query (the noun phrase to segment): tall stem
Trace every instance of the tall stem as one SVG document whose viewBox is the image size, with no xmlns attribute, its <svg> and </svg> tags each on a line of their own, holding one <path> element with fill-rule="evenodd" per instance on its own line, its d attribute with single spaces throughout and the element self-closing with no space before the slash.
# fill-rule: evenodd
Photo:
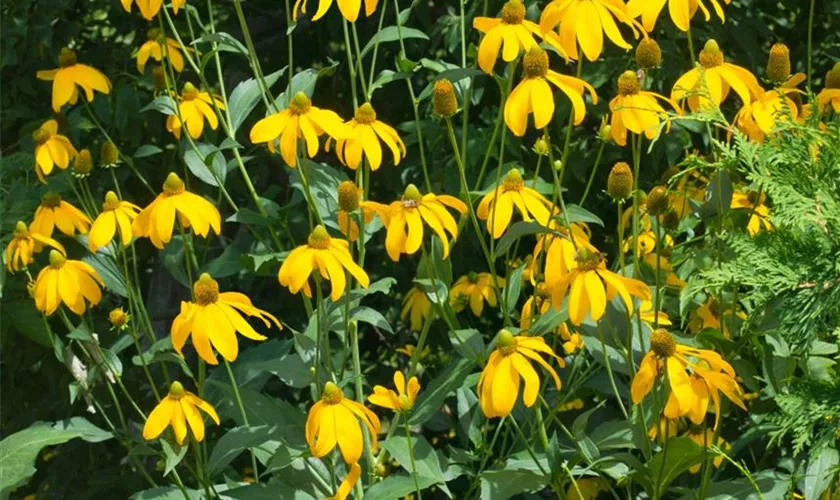
<svg viewBox="0 0 840 500">
<path fill-rule="evenodd" d="M 407 442 L 407 446 L 409 454 L 409 458 L 411 469 L 411 473 L 413 478 L 418 500 L 422 500 L 422 495 L 414 457 L 414 451 L 411 442 L 411 434 L 407 415 L 404 419 L 404 426 Z"/>
<path fill-rule="evenodd" d="M 810 92 L 812 81 L 812 58 L 813 36 L 813 29 L 816 0 L 810 0 L 810 4 L 808 22 L 807 47 L 807 86 Z"/>
<path fill-rule="evenodd" d="M 249 421 L 239 389 L 233 372 L 229 362 L 223 358 L 226 369 L 234 394 L 237 405 L 244 424 L 246 426 L 250 426 Z M 259 475 L 256 457 L 252 448 L 250 451 L 252 466 L 254 473 L 254 479 L 256 483 L 259 483 Z"/>
</svg>

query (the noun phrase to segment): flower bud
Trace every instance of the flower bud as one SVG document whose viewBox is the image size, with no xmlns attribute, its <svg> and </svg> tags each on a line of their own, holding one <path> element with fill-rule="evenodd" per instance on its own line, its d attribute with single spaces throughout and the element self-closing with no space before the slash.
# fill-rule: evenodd
<svg viewBox="0 0 840 500">
<path fill-rule="evenodd" d="M 553 162 L 553 167 L 555 171 L 562 171 L 563 167 L 563 165 L 562 161 L 558 159 Z"/>
<path fill-rule="evenodd" d="M 768 78 L 775 84 L 780 84 L 788 80 L 791 74 L 791 64 L 789 50 L 785 44 L 781 43 L 776 43 L 771 48 L 766 68 Z"/>
<path fill-rule="evenodd" d="M 599 139 L 604 142 L 608 142 L 612 141 L 612 132 L 611 125 L 604 120 L 599 128 L 598 135 Z"/>
<path fill-rule="evenodd" d="M 539 155 L 544 156 L 548 155 L 549 150 L 549 146 L 543 138 L 539 138 L 535 143 L 533 149 L 534 152 Z"/>
<path fill-rule="evenodd" d="M 671 230 L 675 230 L 679 227 L 680 221 L 679 215 L 676 210 L 672 208 L 667 211 L 662 218 L 662 226 L 666 229 Z"/>
<path fill-rule="evenodd" d="M 719 47 L 718 43 L 713 39 L 709 39 L 705 44 L 699 55 L 699 63 L 705 68 L 711 68 L 719 66 L 724 63 L 724 57 L 722 52 Z"/>
<path fill-rule="evenodd" d="M 446 118 L 448 118 L 456 114 L 458 110 L 458 102 L 454 86 L 448 79 L 443 78 L 436 81 L 434 85 L 432 98 L 433 112 L 437 115 Z"/>
<path fill-rule="evenodd" d="M 635 54 L 635 59 L 637 63 L 642 69 L 647 70 L 657 67 L 661 64 L 662 58 L 662 54 L 660 46 L 653 38 L 643 38 L 637 47 Z"/>
<path fill-rule="evenodd" d="M 100 163 L 102 167 L 107 168 L 115 166 L 119 163 L 119 153 L 117 148 L 113 142 L 107 139 L 102 145 L 100 151 Z"/>
<path fill-rule="evenodd" d="M 339 210 L 346 212 L 353 212 L 359 208 L 359 195 L 357 186 L 351 181 L 343 181 L 338 187 L 338 202 Z"/>
<path fill-rule="evenodd" d="M 108 317 L 111 324 L 115 329 L 123 329 L 127 324 L 129 319 L 129 315 L 120 307 L 114 309 L 109 313 Z"/>
<path fill-rule="evenodd" d="M 667 187 L 663 186 L 655 186 L 649 193 L 645 201 L 647 211 L 650 215 L 657 216 L 663 215 L 670 209 L 670 204 Z"/>
<path fill-rule="evenodd" d="M 607 184 L 607 191 L 610 197 L 614 200 L 623 200 L 629 197 L 632 193 L 634 181 L 634 177 L 629 165 L 625 162 L 617 162 L 609 173 Z"/>
</svg>

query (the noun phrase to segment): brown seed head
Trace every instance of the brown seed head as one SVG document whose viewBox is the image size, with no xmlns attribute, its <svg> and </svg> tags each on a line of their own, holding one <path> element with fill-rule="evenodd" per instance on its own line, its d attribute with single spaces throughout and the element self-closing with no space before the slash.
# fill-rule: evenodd
<svg viewBox="0 0 840 500">
<path fill-rule="evenodd" d="M 85 176 L 89 174 L 93 168 L 93 163 L 91 153 L 87 148 L 80 150 L 73 164 L 73 173 L 78 176 Z"/>
<path fill-rule="evenodd" d="M 545 50 L 535 43 L 524 56 L 523 59 L 523 72 L 526 78 L 536 78 L 545 76 L 549 67 L 548 56 Z"/>
<path fill-rule="evenodd" d="M 667 330 L 661 329 L 657 329 L 651 333 L 650 341 L 651 349 L 657 357 L 664 359 L 673 356 L 676 352 L 676 343 L 672 335 Z"/>
<path fill-rule="evenodd" d="M 58 58 L 59 66 L 63 68 L 75 65 L 77 62 L 77 57 L 75 52 L 69 48 L 63 47 L 60 51 Z"/>
<path fill-rule="evenodd" d="M 719 66 L 724 63 L 724 56 L 717 43 L 714 39 L 710 39 L 705 44 L 699 55 L 699 63 L 705 68 L 711 68 Z"/>
<path fill-rule="evenodd" d="M 501 17 L 503 23 L 510 24 L 520 24 L 525 19 L 526 9 L 523 3 L 519 0 L 509 0 L 503 7 Z"/>
<path fill-rule="evenodd" d="M 628 70 L 621 74 L 618 80 L 618 91 L 620 95 L 625 96 L 638 94 L 641 89 L 641 83 L 638 76 L 635 72 Z"/>
<path fill-rule="evenodd" d="M 668 190 L 666 186 L 655 186 L 649 193 L 645 201 L 647 211 L 650 215 L 657 216 L 665 214 L 669 210 L 670 206 Z"/>
<path fill-rule="evenodd" d="M 448 79 L 442 78 L 435 82 L 433 90 L 432 101 L 433 112 L 437 115 L 446 118 L 454 116 L 458 110 L 458 101 L 453 84 Z"/>
<path fill-rule="evenodd" d="M 338 203 L 339 209 L 345 212 L 353 212 L 359 208 L 359 199 L 358 188 L 353 181 L 344 181 L 338 185 Z"/>
<path fill-rule="evenodd" d="M 789 49 L 784 43 L 776 43 L 771 47 L 766 68 L 768 77 L 774 84 L 781 84 L 788 80 L 791 74 L 791 65 Z"/>
<path fill-rule="evenodd" d="M 111 166 L 117 164 L 119 161 L 119 153 L 117 148 L 112 141 L 106 140 L 102 145 L 100 151 L 100 163 L 104 166 Z"/>
<path fill-rule="evenodd" d="M 658 43 L 652 38 L 643 38 L 637 47 L 635 54 L 635 59 L 640 68 L 647 70 L 657 67 L 661 64 L 662 58 L 662 52 Z"/>
<path fill-rule="evenodd" d="M 328 248 L 330 243 L 331 238 L 329 234 L 323 225 L 319 224 L 313 230 L 310 234 L 308 238 L 308 245 L 313 248 L 320 249 L 322 250 Z"/>
<path fill-rule="evenodd" d="M 199 278 L 194 284 L 193 289 L 194 294 L 197 304 L 204 306 L 215 303 L 219 300 L 219 287 L 218 282 L 211 277 L 208 273 L 202 273 Z"/>
<path fill-rule="evenodd" d="M 609 174 L 607 182 L 607 192 L 613 200 L 623 200 L 631 196 L 634 180 L 632 171 L 629 165 L 625 162 L 617 162 L 613 167 Z"/>
</svg>

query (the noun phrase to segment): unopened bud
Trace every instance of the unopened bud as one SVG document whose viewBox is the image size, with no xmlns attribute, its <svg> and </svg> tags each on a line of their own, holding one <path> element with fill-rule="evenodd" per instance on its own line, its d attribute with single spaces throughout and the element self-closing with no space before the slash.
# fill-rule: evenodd
<svg viewBox="0 0 840 500">
<path fill-rule="evenodd" d="M 89 150 L 85 148 L 79 151 L 73 164 L 73 169 L 72 171 L 73 175 L 80 178 L 88 176 L 93 167 L 93 163 L 91 154 Z"/>
</svg>

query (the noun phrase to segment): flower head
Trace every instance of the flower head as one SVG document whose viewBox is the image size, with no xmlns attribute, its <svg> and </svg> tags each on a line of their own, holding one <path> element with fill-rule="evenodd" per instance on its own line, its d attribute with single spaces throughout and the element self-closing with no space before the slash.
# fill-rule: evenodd
<svg viewBox="0 0 840 500">
<path fill-rule="evenodd" d="M 43 123 L 32 135 L 35 145 L 34 155 L 35 159 L 34 167 L 36 174 L 41 181 L 45 182 L 44 177 L 53 172 L 54 165 L 63 170 L 69 166 L 70 160 L 77 156 L 77 151 L 67 137 L 58 133 L 58 121 L 51 119 Z"/>
<path fill-rule="evenodd" d="M 307 243 L 292 250 L 281 265 L 278 275 L 278 279 L 281 285 L 288 287 L 291 293 L 298 293 L 302 288 L 307 296 L 311 296 L 308 281 L 309 277 L 313 271 L 317 270 L 321 278 L 330 281 L 332 285 L 330 297 L 333 301 L 337 301 L 342 295 L 346 287 L 345 269 L 359 282 L 362 287 L 369 287 L 369 278 L 367 274 L 359 265 L 354 262 L 349 250 L 349 244 L 346 240 L 331 237 L 322 225 L 317 225 L 310 234 Z"/>
<path fill-rule="evenodd" d="M 762 230 L 770 231 L 774 229 L 773 225 L 770 221 L 770 210 L 767 205 L 766 194 L 753 191 L 745 192 L 739 190 L 732 193 L 731 209 L 743 209 L 749 212 L 749 218 L 747 228 L 750 235 L 754 236 Z"/>
<path fill-rule="evenodd" d="M 431 316 L 432 308 L 432 304 L 425 292 L 415 284 L 406 294 L 400 314 L 400 320 L 410 316 L 410 328 L 416 331 L 420 331 L 423 327 L 424 322 Z"/>
<path fill-rule="evenodd" d="M 120 0 L 125 11 L 130 13 L 133 2 L 136 3 L 143 17 L 148 20 L 152 20 L 158 13 L 163 4 L 163 0 Z M 173 12 L 177 15 L 180 9 L 186 4 L 186 0 L 171 0 Z"/>
<path fill-rule="evenodd" d="M 726 62 L 723 53 L 715 40 L 708 40 L 699 55 L 700 67 L 696 67 L 680 77 L 674 85 L 671 94 L 671 99 L 677 102 L 686 99 L 692 111 L 710 107 L 719 107 L 729 94 L 730 89 L 734 90 L 744 104 L 749 104 L 753 98 L 763 95 L 764 91 L 760 86 L 755 76 L 743 67 Z"/>
<path fill-rule="evenodd" d="M 339 184 L 337 191 L 338 205 L 338 211 L 336 215 L 338 225 L 341 232 L 351 241 L 355 241 L 358 239 L 360 230 L 356 218 L 353 214 L 360 209 L 366 225 L 373 219 L 375 212 L 371 207 L 372 203 L 360 200 L 362 191 L 353 181 L 344 181 Z"/>
<path fill-rule="evenodd" d="M 368 401 L 372 404 L 385 408 L 400 412 L 409 412 L 412 408 L 416 400 L 417 395 L 420 389 L 420 385 L 416 376 L 411 377 L 406 385 L 405 375 L 400 371 L 395 371 L 393 377 L 394 385 L 397 390 L 396 392 L 379 385 L 373 386 L 374 393 L 368 396 Z"/>
<path fill-rule="evenodd" d="M 735 379 L 735 373 L 731 365 L 718 354 L 711 350 L 699 349 L 678 344 L 667 330 L 659 329 L 651 333 L 649 350 L 642 360 L 631 386 L 631 394 L 634 404 L 638 404 L 649 393 L 659 376 L 667 372 L 667 378 L 670 388 L 670 394 L 664 410 L 665 417 L 672 419 L 685 416 L 698 425 L 705 421 L 710 398 L 713 402 L 716 415 L 715 429 L 719 423 L 720 405 L 720 392 L 741 408 L 746 410 L 742 397 L 743 392 Z"/>
<path fill-rule="evenodd" d="M 122 307 L 118 307 L 110 311 L 108 315 L 108 319 L 110 324 L 112 325 L 112 329 L 120 330 L 124 329 L 127 325 L 130 319 L 130 315 L 124 311 Z"/>
<path fill-rule="evenodd" d="M 450 300 L 450 304 L 455 312 L 458 313 L 464 310 L 469 304 L 470 309 L 475 316 L 480 317 L 484 307 L 484 301 L 491 307 L 496 307 L 498 302 L 496 291 L 491 273 L 483 272 L 481 273 L 471 272 L 466 275 L 460 277 L 451 288 L 449 294 Z M 497 278 L 497 286 L 500 288 L 504 286 L 504 278 Z"/>
<path fill-rule="evenodd" d="M 41 196 L 41 203 L 35 213 L 33 221 L 30 227 L 31 231 L 48 237 L 53 235 L 54 228 L 58 228 L 61 233 L 73 237 L 77 231 L 81 234 L 86 234 L 91 224 L 90 218 L 74 206 L 63 200 L 58 193 L 50 191 Z"/>
<path fill-rule="evenodd" d="M 179 354 L 183 355 L 182 351 L 188 337 L 192 336 L 193 345 L 201 358 L 208 363 L 214 365 L 218 364 L 213 348 L 219 352 L 226 361 L 231 362 L 237 358 L 239 350 L 236 332 L 252 340 L 261 341 L 267 338 L 254 330 L 242 315 L 260 319 L 268 329 L 273 324 L 282 331 L 282 326 L 276 317 L 265 311 L 255 307 L 246 295 L 238 292 L 219 292 L 219 284 L 207 273 L 203 273 L 193 285 L 194 302 L 181 302 L 181 309 L 171 326 L 172 345 Z"/>
<path fill-rule="evenodd" d="M 63 303 L 73 312 L 78 315 L 83 315 L 89 305 L 92 306 L 98 304 L 102 297 L 101 287 L 105 287 L 101 277 L 93 267 L 83 261 L 67 259 L 60 250 L 51 250 L 49 256 L 49 265 L 43 268 L 36 277 L 33 292 L 36 308 L 46 315 L 51 315 Z"/>
<path fill-rule="evenodd" d="M 540 378 L 530 362 L 536 362 L 549 372 L 555 382 L 558 391 L 561 387 L 561 381 L 556 372 L 541 355 L 544 354 L 555 358 L 561 367 L 565 366 L 562 358 L 558 357 L 542 337 L 531 337 L 523 335 L 515 336 L 507 330 L 500 330 L 496 340 L 496 348 L 491 354 L 478 382 L 477 390 L 482 411 L 487 418 L 504 417 L 510 414 L 519 395 L 520 379 L 524 381 L 523 402 L 527 408 L 533 406 L 540 391 Z"/>
<path fill-rule="evenodd" d="M 350 132 L 339 116 L 334 111 L 317 108 L 313 106 L 308 96 L 302 92 L 297 92 L 292 98 L 287 109 L 280 111 L 258 121 L 250 131 L 250 140 L 254 143 L 266 143 L 271 152 L 275 152 L 275 142 L 279 140 L 280 151 L 285 163 L 294 169 L 297 165 L 297 151 L 299 139 L 306 143 L 306 153 L 309 157 L 313 157 L 318 153 L 320 145 L 318 138 L 326 133 L 334 139 L 343 139 L 349 136 Z"/>
<path fill-rule="evenodd" d="M 179 72 L 183 71 L 184 65 L 184 60 L 179 43 L 175 40 L 164 36 L 159 28 L 152 28 L 147 31 L 147 41 L 137 50 L 136 56 L 138 73 L 144 74 L 147 61 L 150 57 L 159 63 L 165 58 L 169 59 L 172 66 L 175 71 Z"/>
<path fill-rule="evenodd" d="M 555 107 L 553 93 L 549 82 L 558 88 L 570 99 L 573 109 L 575 126 L 580 124 L 584 118 L 586 110 L 583 98 L 584 90 L 589 91 L 594 105 L 599 101 L 593 87 L 583 80 L 561 74 L 549 69 L 548 54 L 539 45 L 533 44 L 523 58 L 523 79 L 513 90 L 505 102 L 504 115 L 507 126 L 516 136 L 524 136 L 527 127 L 528 115 L 533 113 L 535 128 L 541 129 L 547 126 L 552 119 Z"/>
<path fill-rule="evenodd" d="M 123 246 L 128 245 L 133 235 L 131 226 L 141 209 L 132 203 L 120 200 L 113 191 L 108 191 L 103 202 L 102 211 L 92 224 L 88 240 L 89 247 L 92 252 L 96 252 L 98 248 L 109 244 L 118 233 Z"/>
<path fill-rule="evenodd" d="M 657 67 L 661 64 L 662 58 L 662 53 L 661 48 L 657 42 L 652 38 L 646 37 L 641 40 L 637 46 L 635 54 L 635 59 L 640 68 L 646 71 Z"/>
<path fill-rule="evenodd" d="M 625 162 L 617 162 L 610 171 L 607 182 L 607 192 L 613 200 L 623 200 L 629 198 L 632 193 L 634 184 L 634 177 L 630 166 Z"/>
<path fill-rule="evenodd" d="M 720 0 L 630 0 L 627 4 L 627 12 L 632 18 L 641 17 L 642 23 L 646 31 L 652 32 L 659 16 L 666 3 L 668 4 L 670 16 L 675 25 L 682 31 L 688 31 L 690 27 L 690 21 L 698 11 L 702 11 L 707 23 L 710 19 L 710 13 L 704 2 L 709 2 L 720 20 L 724 22 L 725 18 Z M 727 6 L 732 0 L 724 0 Z"/>
<path fill-rule="evenodd" d="M 74 106 L 78 100 L 80 86 L 85 93 L 86 98 L 89 102 L 94 100 L 94 91 L 98 91 L 106 95 L 110 93 L 112 85 L 109 79 L 103 74 L 94 68 L 77 62 L 76 53 L 68 48 L 62 48 L 58 57 L 60 67 L 56 69 L 37 71 L 37 78 L 41 80 L 53 81 L 52 94 L 52 107 L 54 112 L 59 112 L 64 104 L 69 103 Z"/>
<path fill-rule="evenodd" d="M 603 315 L 606 309 L 606 303 L 619 295 L 628 312 L 632 313 L 634 309 L 633 296 L 646 300 L 650 298 L 650 291 L 646 284 L 638 280 L 624 277 L 606 269 L 603 256 L 584 247 L 579 247 L 567 274 L 554 277 L 547 275 L 547 283 L 552 293 L 554 309 L 559 309 L 568 292 L 569 296 L 568 312 L 571 322 L 575 325 L 581 325 L 588 313 L 593 321 L 598 321 Z"/>
<path fill-rule="evenodd" d="M 632 71 L 626 71 L 618 78 L 618 95 L 610 102 L 609 106 L 612 116 L 610 123 L 612 136 L 616 143 L 621 146 L 625 146 L 627 142 L 627 131 L 637 134 L 643 134 L 649 139 L 654 139 L 659 132 L 659 127 L 663 119 L 667 120 L 667 111 L 658 103 L 657 99 L 664 101 L 670 105 L 679 113 L 679 107 L 675 102 L 665 97 L 655 93 L 641 90 L 641 82 L 637 74 Z M 671 122 L 667 122 L 669 127 Z"/>
<path fill-rule="evenodd" d="M 375 110 L 370 103 L 364 103 L 356 109 L 355 117 L 346 123 L 349 135 L 345 138 L 338 138 L 336 142 L 336 154 L 341 162 L 354 170 L 358 168 L 362 161 L 363 156 L 367 159 L 371 170 L 378 170 L 382 162 L 382 148 L 380 141 L 388 147 L 393 156 L 394 165 L 398 165 L 407 152 L 405 146 L 394 128 L 378 120 Z M 330 144 L 327 140 L 327 149 Z"/>
<path fill-rule="evenodd" d="M 93 168 L 93 163 L 91 154 L 88 149 L 84 148 L 78 152 L 73 163 L 72 174 L 75 177 L 80 179 L 88 176 Z"/>
<path fill-rule="evenodd" d="M 176 217 L 178 221 L 185 229 L 192 227 L 195 234 L 206 238 L 211 228 L 218 236 L 221 226 L 221 216 L 218 210 L 214 205 L 203 198 L 186 190 L 185 185 L 178 175 L 172 172 L 167 177 L 163 184 L 162 191 L 155 199 L 137 215 L 132 224 L 132 233 L 138 237 L 149 237 L 157 248 L 162 249 L 171 239 Z"/>
<path fill-rule="evenodd" d="M 526 186 L 521 174 L 518 169 L 512 168 L 496 188 L 485 195 L 479 204 L 476 213 L 478 218 L 486 221 L 487 230 L 496 238 L 500 238 L 510 223 L 515 206 L 524 221 L 536 220 L 540 225 L 548 226 L 551 216 L 550 208 L 551 202 L 534 189 Z"/>
<path fill-rule="evenodd" d="M 224 105 L 220 97 L 211 95 L 207 92 L 198 90 L 191 82 L 184 83 L 180 97 L 176 95 L 178 102 L 178 113 L 169 115 L 166 122 L 166 127 L 176 138 L 180 139 L 182 127 L 185 123 L 188 132 L 193 139 L 198 139 L 203 132 L 205 118 L 213 131 L 218 127 L 218 118 L 213 107 L 214 103 L 219 110 L 224 110 Z"/>
<path fill-rule="evenodd" d="M 33 255 L 41 250 L 44 245 L 50 246 L 62 253 L 66 254 L 64 247 L 58 242 L 50 237 L 35 232 L 31 232 L 24 222 L 18 221 L 15 228 L 13 236 L 5 250 L 4 258 L 6 267 L 9 272 L 14 272 L 19 271 L 22 267 L 25 268 L 34 261 Z"/>
<path fill-rule="evenodd" d="M 578 248 L 585 248 L 589 251 L 597 253 L 597 249 L 590 243 L 590 235 L 589 228 L 583 223 L 572 223 L 571 231 L 553 219 L 548 226 L 553 232 L 538 235 L 532 258 L 532 266 L 536 266 L 540 253 L 546 251 L 545 258 L 544 277 L 557 277 L 567 274 L 574 266 Z"/>
<path fill-rule="evenodd" d="M 771 48 L 766 67 L 767 77 L 774 83 L 781 84 L 787 81 L 791 75 L 791 68 L 790 53 L 788 47 L 783 43 L 775 43 Z"/>
<path fill-rule="evenodd" d="M 354 23 L 358 19 L 362 5 L 362 0 L 337 0 L 340 12 L 346 20 Z M 332 4 L 333 0 L 318 0 L 318 8 L 311 21 L 316 21 L 325 15 L 329 8 Z M 293 19 L 297 21 L 299 13 L 306 14 L 308 0 L 296 0 L 292 10 Z M 364 0 L 364 9 L 366 18 L 370 16 L 375 12 L 379 0 Z"/>
<path fill-rule="evenodd" d="M 143 429 L 143 437 L 147 440 L 152 440 L 158 437 L 167 427 L 172 426 L 177 442 L 181 445 L 185 442 L 187 434 L 187 426 L 191 429 L 196 441 L 203 441 L 205 434 L 205 425 L 199 409 L 208 415 L 219 426 L 220 420 L 215 409 L 210 404 L 184 388 L 180 382 L 174 381 L 171 385 L 168 393 L 149 414 Z"/>
<path fill-rule="evenodd" d="M 500 49 L 502 53 L 502 57 L 505 62 L 512 62 L 517 58 L 522 50 L 529 51 L 533 46 L 537 46 L 537 42 L 534 37 L 543 38 L 566 58 L 567 56 L 560 43 L 558 34 L 550 31 L 541 32 L 537 24 L 525 19 L 526 8 L 521 0 L 508 0 L 503 6 L 500 18 L 476 17 L 473 21 L 473 27 L 485 35 L 480 42 L 478 50 L 478 63 L 481 69 L 488 74 L 492 74 Z"/>
<path fill-rule="evenodd" d="M 625 41 L 619 30 L 616 21 L 630 27 L 635 37 L 639 36 L 637 24 L 628 14 L 623 0 L 553 0 L 543 10 L 540 20 L 540 29 L 544 34 L 558 28 L 561 46 L 571 59 L 578 59 L 578 44 L 589 61 L 596 61 L 600 56 L 603 49 L 604 34 L 616 45 L 629 51 L 632 47 Z"/>
<path fill-rule="evenodd" d="M 103 168 L 112 168 L 120 163 L 119 151 L 114 143 L 110 140 L 107 140 L 102 143 L 100 150 L 100 163 Z"/>
<path fill-rule="evenodd" d="M 458 110 L 458 101 L 454 86 L 451 81 L 445 78 L 441 78 L 434 82 L 432 97 L 432 106 L 434 114 L 441 117 L 448 118 L 456 114 Z"/>
<path fill-rule="evenodd" d="M 424 234 L 424 222 L 438 235 L 443 248 L 442 258 L 447 258 L 450 246 L 447 231 L 454 240 L 458 235 L 458 228 L 454 218 L 445 208 L 452 208 L 465 215 L 468 207 L 461 201 L 453 196 L 430 193 L 423 196 L 414 184 L 410 184 L 405 188 L 402 198 L 387 205 L 369 202 L 368 205 L 377 212 L 387 228 L 385 247 L 390 258 L 396 262 L 402 254 L 414 254 L 421 248 Z"/>
<path fill-rule="evenodd" d="M 536 284 L 533 295 L 528 298 L 521 309 L 520 318 L 520 329 L 527 330 L 531 325 L 535 316 L 540 316 L 547 313 L 551 306 L 551 295 L 543 281 Z"/>
</svg>

